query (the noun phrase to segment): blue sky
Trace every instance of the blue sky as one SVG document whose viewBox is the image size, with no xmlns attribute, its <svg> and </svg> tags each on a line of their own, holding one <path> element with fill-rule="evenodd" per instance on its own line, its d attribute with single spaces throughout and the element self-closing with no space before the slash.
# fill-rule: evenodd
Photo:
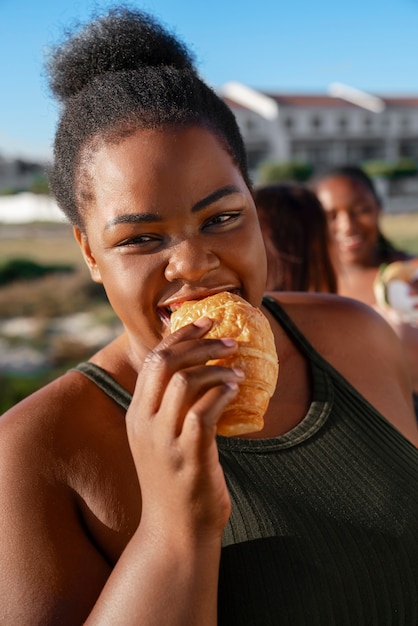
<svg viewBox="0 0 418 626">
<path fill-rule="evenodd" d="M 180 36 L 194 50 L 200 72 L 212 86 L 219 87 L 229 81 L 239 81 L 253 87 L 277 92 L 284 91 L 324 93 L 332 82 L 339 82 L 376 94 L 418 94 L 418 0 L 352 0 L 346 3 L 335 0 L 263 0 L 259 2 L 246 0 L 133 0 L 130 4 L 151 12 Z M 55 104 L 49 95 L 43 73 L 44 51 L 61 38 L 63 28 L 77 20 L 85 21 L 95 10 L 114 5 L 112 1 L 68 0 L 0 0 L 0 153 L 31 157 L 49 156 L 57 114 Z"/>
</svg>

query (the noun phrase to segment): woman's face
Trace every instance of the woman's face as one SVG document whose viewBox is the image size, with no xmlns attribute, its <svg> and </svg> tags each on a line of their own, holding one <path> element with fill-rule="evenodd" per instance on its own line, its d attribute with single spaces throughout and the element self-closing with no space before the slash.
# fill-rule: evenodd
<svg viewBox="0 0 418 626">
<path fill-rule="evenodd" d="M 256 306 L 260 305 L 266 278 L 266 263 L 264 247 L 252 196 L 238 169 L 218 139 L 210 132 L 199 127 L 140 130 L 116 144 L 103 145 L 96 153 L 90 167 L 91 185 L 94 199 L 86 211 L 84 236 L 75 228 L 76 235 L 94 280 L 103 283 L 110 302 L 129 334 L 148 351 L 170 332 L 170 311 L 185 300 L 198 299 L 220 291 L 234 291 Z"/>
<path fill-rule="evenodd" d="M 376 247 L 379 235 L 379 228 L 378 223 L 380 211 L 380 207 L 371 191 L 362 183 L 343 176 L 330 176 L 319 183 L 316 188 L 316 193 L 326 212 L 329 229 L 341 265 L 370 265 L 376 262 Z"/>
</svg>

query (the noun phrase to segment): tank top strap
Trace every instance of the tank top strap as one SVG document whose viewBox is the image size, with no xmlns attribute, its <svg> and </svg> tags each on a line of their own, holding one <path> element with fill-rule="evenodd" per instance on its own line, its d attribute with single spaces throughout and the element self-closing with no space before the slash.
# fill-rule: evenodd
<svg viewBox="0 0 418 626">
<path fill-rule="evenodd" d="M 268 295 L 264 295 L 262 302 L 263 304 L 275 318 L 283 328 L 288 336 L 293 340 L 295 344 L 308 359 L 323 369 L 335 371 L 333 367 L 320 355 L 295 324 L 277 300 Z"/>
<path fill-rule="evenodd" d="M 294 323 L 279 303 L 271 296 L 265 295 L 263 298 L 263 304 L 275 318 L 302 353 L 308 360 L 313 370 L 317 368 L 321 370 L 331 377 L 341 388 L 349 392 L 351 396 L 355 396 L 361 399 L 361 402 L 367 402 L 357 389 L 328 361 L 317 351 Z M 375 408 L 369 405 L 374 412 L 378 412 Z"/>
<path fill-rule="evenodd" d="M 98 387 L 126 411 L 128 409 L 132 399 L 132 395 L 123 387 L 105 370 L 99 366 L 91 362 L 82 362 L 69 371 L 78 371 L 95 383 Z"/>
</svg>

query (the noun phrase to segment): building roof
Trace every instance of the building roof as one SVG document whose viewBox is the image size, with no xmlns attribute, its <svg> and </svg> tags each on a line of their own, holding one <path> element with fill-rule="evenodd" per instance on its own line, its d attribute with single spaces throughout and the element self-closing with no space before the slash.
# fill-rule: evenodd
<svg viewBox="0 0 418 626">
<path fill-rule="evenodd" d="M 262 91 L 258 92 L 270 98 L 282 106 L 309 108 L 321 108 L 344 109 L 351 108 L 355 109 L 364 108 L 346 99 L 326 94 L 292 93 Z M 375 97 L 380 99 L 387 108 L 397 107 L 414 108 L 418 108 L 418 95 L 404 96 L 389 95 L 387 96 L 376 95 Z M 223 98 L 227 105 L 233 108 L 245 109 L 248 107 L 228 96 L 224 96 Z"/>
<path fill-rule="evenodd" d="M 352 107 L 359 108 L 356 104 L 350 102 L 342 98 L 326 95 L 328 94 L 291 94 L 262 92 L 266 95 L 272 98 L 279 104 L 291 106 L 331 108 L 337 108 L 342 107 L 347 108 L 348 106 Z M 394 106 L 418 107 L 418 96 L 403 97 L 397 96 L 380 96 L 376 96 L 383 101 L 385 105 L 389 107 Z"/>
<path fill-rule="evenodd" d="M 330 108 L 342 108 L 353 107 L 358 108 L 356 105 L 343 99 L 329 96 L 325 94 L 320 94 L 316 95 L 310 94 L 287 94 L 281 93 L 279 94 L 269 93 L 264 93 L 276 101 L 279 105 L 307 107 Z"/>
</svg>

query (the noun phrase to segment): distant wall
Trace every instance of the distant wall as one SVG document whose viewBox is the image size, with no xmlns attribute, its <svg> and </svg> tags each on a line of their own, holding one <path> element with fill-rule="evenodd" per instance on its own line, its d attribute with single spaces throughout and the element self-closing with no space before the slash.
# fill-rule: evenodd
<svg viewBox="0 0 418 626">
<path fill-rule="evenodd" d="M 66 218 L 58 207 L 54 199 L 50 196 L 27 192 L 23 192 L 18 194 L 5 196 L 0 196 L 0 223 L 16 224 L 34 222 L 66 222 Z"/>
</svg>

